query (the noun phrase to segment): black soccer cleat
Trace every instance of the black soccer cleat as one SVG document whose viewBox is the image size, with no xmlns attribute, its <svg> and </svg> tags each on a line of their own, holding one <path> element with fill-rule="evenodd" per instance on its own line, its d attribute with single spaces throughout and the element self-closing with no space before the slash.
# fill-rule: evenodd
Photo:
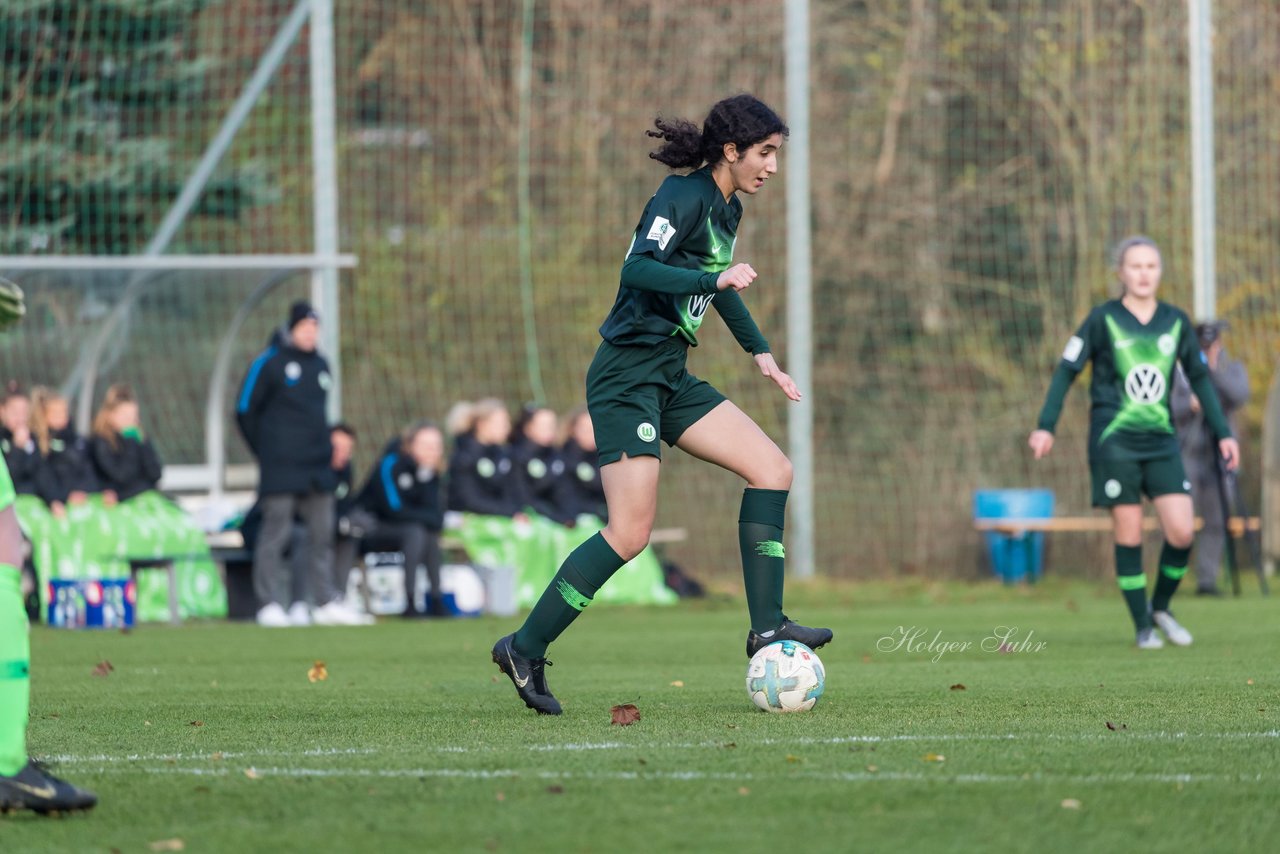
<svg viewBox="0 0 1280 854">
<path fill-rule="evenodd" d="M 514 649 L 514 633 L 500 639 L 495 645 L 492 651 L 492 659 L 512 681 L 520 697 L 528 707 L 543 715 L 560 715 L 562 711 L 560 704 L 549 691 L 546 684 L 545 669 L 550 663 L 545 658 L 531 659 L 523 656 Z"/>
<path fill-rule="evenodd" d="M 0 812 L 28 810 L 45 815 L 88 810 L 96 805 L 97 799 L 94 794 L 70 784 L 52 775 L 34 761 L 28 761 L 27 765 L 14 776 L 0 776 Z"/>
<path fill-rule="evenodd" d="M 814 650 L 830 642 L 833 638 L 833 631 L 825 628 L 811 628 L 794 623 L 784 615 L 782 624 L 766 636 L 749 630 L 746 645 L 747 658 L 751 658 L 762 648 L 772 643 L 783 640 L 791 640 L 805 645 Z"/>
</svg>

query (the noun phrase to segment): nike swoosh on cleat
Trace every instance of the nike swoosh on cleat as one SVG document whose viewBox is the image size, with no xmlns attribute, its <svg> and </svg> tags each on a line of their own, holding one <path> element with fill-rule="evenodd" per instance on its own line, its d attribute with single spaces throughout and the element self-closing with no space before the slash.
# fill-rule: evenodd
<svg viewBox="0 0 1280 854">
<path fill-rule="evenodd" d="M 10 785 L 25 791 L 39 798 L 50 799 L 56 795 L 56 789 L 51 785 L 47 785 L 42 788 L 32 786 L 16 781 L 10 781 Z"/>
<path fill-rule="evenodd" d="M 519 689 L 527 686 L 530 677 L 524 677 L 522 680 L 517 674 L 516 667 L 509 651 L 507 653 L 508 660 L 511 667 L 511 677 Z"/>
</svg>

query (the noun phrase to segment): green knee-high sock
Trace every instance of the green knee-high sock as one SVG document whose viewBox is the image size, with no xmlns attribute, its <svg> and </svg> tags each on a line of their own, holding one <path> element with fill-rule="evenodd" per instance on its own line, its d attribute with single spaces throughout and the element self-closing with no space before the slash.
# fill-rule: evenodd
<svg viewBox="0 0 1280 854">
<path fill-rule="evenodd" d="M 1151 604 L 1152 609 L 1156 611 L 1167 611 L 1171 600 L 1182 578 L 1187 571 L 1191 548 L 1174 548 L 1167 542 L 1163 545 L 1160 557 L 1159 568 Z"/>
<path fill-rule="evenodd" d="M 608 543 L 601 534 L 597 533 L 573 551 L 564 562 L 516 634 L 513 645 L 521 655 L 532 658 L 544 658 L 548 645 L 556 639 L 590 603 L 594 595 L 625 562 Z"/>
<path fill-rule="evenodd" d="M 1141 546 L 1122 546 L 1117 544 L 1114 549 L 1118 584 L 1130 611 L 1136 629 L 1150 628 L 1151 622 L 1146 595 L 1146 579 L 1142 567 Z"/>
<path fill-rule="evenodd" d="M 22 603 L 20 573 L 12 566 L 0 564 L 0 775 L 11 776 L 21 770 L 27 762 L 26 740 L 29 706 L 29 642 L 27 617 Z"/>
<path fill-rule="evenodd" d="M 785 552 L 782 541 L 788 491 L 746 488 L 742 499 L 739 520 L 739 539 L 743 565 L 744 583 L 752 630 L 759 633 L 775 630 L 783 621 L 784 560 Z"/>
</svg>

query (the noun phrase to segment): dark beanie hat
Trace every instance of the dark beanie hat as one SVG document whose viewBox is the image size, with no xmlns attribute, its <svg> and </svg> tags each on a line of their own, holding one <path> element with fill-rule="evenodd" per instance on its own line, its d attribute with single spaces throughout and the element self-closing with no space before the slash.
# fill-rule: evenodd
<svg viewBox="0 0 1280 854">
<path fill-rule="evenodd" d="M 300 322 L 305 319 L 313 319 L 319 322 L 319 316 L 313 307 L 307 301 L 297 301 L 291 305 L 289 312 L 288 328 L 291 330 Z"/>
</svg>

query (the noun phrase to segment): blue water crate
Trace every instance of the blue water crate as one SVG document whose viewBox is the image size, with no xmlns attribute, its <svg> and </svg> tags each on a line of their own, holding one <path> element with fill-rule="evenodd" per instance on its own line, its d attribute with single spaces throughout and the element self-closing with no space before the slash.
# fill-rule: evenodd
<svg viewBox="0 0 1280 854">
<path fill-rule="evenodd" d="M 48 584 L 48 605 L 46 617 L 49 626 L 62 628 L 131 628 L 135 621 L 136 589 L 132 578 L 83 580 L 53 579 Z"/>
<path fill-rule="evenodd" d="M 1044 532 L 1026 532 L 1019 534 L 1007 534 L 996 532 L 983 532 L 992 571 L 996 577 L 1010 584 L 1026 580 L 1035 582 L 1043 572 Z M 979 490 L 974 492 L 974 519 L 1034 519 L 1051 518 L 1054 514 L 1054 491 L 1047 489 L 1001 489 L 997 490 Z"/>
</svg>

